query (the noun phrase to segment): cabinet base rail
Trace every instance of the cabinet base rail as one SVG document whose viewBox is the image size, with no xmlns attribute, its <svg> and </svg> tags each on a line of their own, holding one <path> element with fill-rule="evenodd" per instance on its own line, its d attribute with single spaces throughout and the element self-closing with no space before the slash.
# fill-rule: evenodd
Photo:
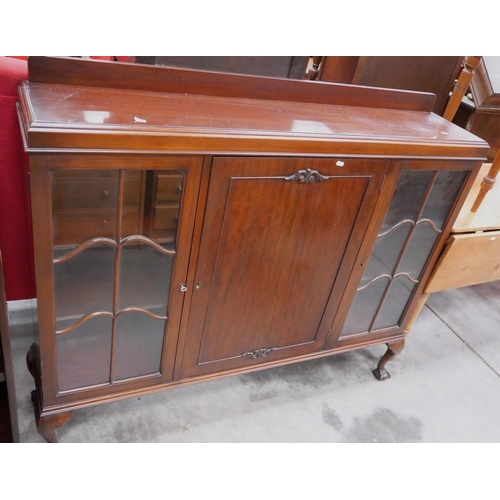
<svg viewBox="0 0 500 500">
<path fill-rule="evenodd" d="M 111 394 L 98 399 L 61 404 L 56 407 L 49 407 L 43 408 L 39 356 L 39 347 L 35 342 L 27 353 L 26 360 L 28 369 L 35 381 L 36 390 L 31 391 L 31 399 L 34 409 L 37 431 L 48 443 L 58 443 L 57 431 L 69 421 L 72 416 L 73 411 L 87 407 L 134 397 L 140 394 L 145 395 L 216 379 L 236 375 L 244 374 L 302 361 L 305 361 L 338 354 L 367 347 L 371 347 L 385 343 L 389 347 L 380 360 L 376 369 L 372 371 L 377 379 L 382 381 L 390 378 L 390 374 L 385 370 L 385 365 L 404 349 L 405 338 L 398 337 L 389 339 L 376 340 L 369 344 L 346 346 L 339 349 L 321 352 L 295 358 L 291 358 L 275 362 L 256 365 L 247 368 L 213 374 L 206 376 L 170 382 L 168 384 L 157 387 L 150 387 L 125 393 Z"/>
</svg>

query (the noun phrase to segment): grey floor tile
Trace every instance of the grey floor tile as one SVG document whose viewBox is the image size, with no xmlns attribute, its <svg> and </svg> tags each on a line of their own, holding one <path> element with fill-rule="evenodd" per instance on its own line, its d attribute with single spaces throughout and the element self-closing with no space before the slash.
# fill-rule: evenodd
<svg viewBox="0 0 500 500">
<path fill-rule="evenodd" d="M 498 313 L 500 286 L 496 283 L 436 294 L 416 321 L 404 351 L 387 366 L 393 377 L 384 382 L 377 381 L 370 372 L 386 349 L 382 346 L 224 379 L 75 411 L 72 419 L 59 432 L 59 442 L 499 442 L 500 378 L 493 368 L 497 366 L 499 342 Z M 25 354 L 33 339 L 33 331 L 28 324 L 13 327 L 13 345 L 22 442 L 43 442 L 36 431 L 30 399 L 33 382 L 25 367 Z M 467 333 L 472 339 L 462 340 Z"/>
</svg>

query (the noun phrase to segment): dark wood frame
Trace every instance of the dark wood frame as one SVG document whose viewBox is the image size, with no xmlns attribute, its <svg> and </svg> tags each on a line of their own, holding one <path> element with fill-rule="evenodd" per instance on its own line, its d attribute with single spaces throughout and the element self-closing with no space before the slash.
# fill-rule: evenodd
<svg viewBox="0 0 500 500">
<path fill-rule="evenodd" d="M 96 395 L 118 393 L 131 389 L 141 389 L 171 381 L 173 376 L 175 355 L 183 301 L 186 296 L 179 290 L 179 283 L 186 280 L 199 180 L 201 172 L 201 157 L 158 157 L 152 156 L 140 157 L 140 163 L 135 155 L 119 155 L 110 157 L 103 155 L 92 155 L 81 157 L 69 154 L 49 155 L 38 154 L 30 157 L 32 200 L 34 223 L 35 258 L 37 284 L 38 312 L 40 355 L 47 360 L 43 367 L 38 367 L 42 381 L 41 391 L 43 398 L 40 402 L 40 408 L 56 406 L 79 399 L 85 398 L 88 393 Z M 128 381 L 116 382 L 111 386 L 94 387 L 60 393 L 57 388 L 56 336 L 43 334 L 55 330 L 53 275 L 53 266 L 47 256 L 52 255 L 52 212 L 50 182 L 50 172 L 55 169 L 71 169 L 75 167 L 100 170 L 104 167 L 108 169 L 133 169 L 174 170 L 183 169 L 187 172 L 183 200 L 181 208 L 181 223 L 178 230 L 178 250 L 171 283 L 166 342 L 163 350 L 161 374 Z"/>
<path fill-rule="evenodd" d="M 405 334 L 407 326 L 437 260 L 448 239 L 452 226 L 481 167 L 481 162 L 469 162 L 465 161 L 453 163 L 431 160 L 416 160 L 404 160 L 391 165 L 395 170 L 394 175 L 389 176 L 395 188 L 402 172 L 406 170 L 439 171 L 453 170 L 470 172 L 452 208 L 445 224 L 424 267 L 424 271 L 401 318 L 399 327 L 386 328 L 367 333 L 362 333 L 344 338 L 340 337 L 340 333 L 364 270 L 364 266 L 368 261 L 377 237 L 381 225 L 394 191 L 382 200 L 379 215 L 373 218 L 371 225 L 367 231 L 367 236 L 360 251 L 352 274 L 344 293 L 340 307 L 332 327 L 333 336 L 329 337 L 325 349 L 354 345 L 358 345 L 363 339 L 375 341 L 393 336 L 401 336 Z"/>
</svg>

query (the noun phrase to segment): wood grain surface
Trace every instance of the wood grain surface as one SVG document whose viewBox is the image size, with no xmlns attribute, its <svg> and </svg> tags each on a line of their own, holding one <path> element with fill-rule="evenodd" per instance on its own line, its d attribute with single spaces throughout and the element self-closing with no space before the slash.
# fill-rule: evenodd
<svg viewBox="0 0 500 500">
<path fill-rule="evenodd" d="M 455 288 L 493 281 L 500 279 L 500 231 L 491 231 L 484 233 L 456 234 L 452 236 L 434 269 L 425 290 L 426 294 L 451 288 Z"/>
</svg>

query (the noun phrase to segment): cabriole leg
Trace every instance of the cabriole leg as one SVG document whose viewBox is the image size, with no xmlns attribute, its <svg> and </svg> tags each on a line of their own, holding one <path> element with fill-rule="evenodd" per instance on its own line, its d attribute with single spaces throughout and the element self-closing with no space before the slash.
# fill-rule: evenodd
<svg viewBox="0 0 500 500">
<path fill-rule="evenodd" d="M 67 412 L 51 415 L 47 415 L 41 416 L 41 404 L 40 397 L 39 355 L 39 349 L 36 343 L 32 345 L 27 354 L 26 359 L 28 369 L 35 381 L 36 390 L 32 391 L 31 396 L 31 400 L 34 406 L 36 425 L 38 431 L 45 440 L 50 443 L 58 443 L 56 431 L 66 423 L 71 417 L 73 412 Z"/>
<path fill-rule="evenodd" d="M 382 381 L 390 378 L 390 374 L 385 370 L 385 365 L 403 350 L 405 342 L 406 341 L 402 340 L 397 342 L 387 344 L 388 348 L 386 352 L 382 357 L 379 362 L 376 369 L 372 371 L 374 375 L 378 380 Z"/>
<path fill-rule="evenodd" d="M 41 436 L 49 443 L 57 443 L 58 441 L 56 431 L 66 423 L 72 417 L 72 412 L 69 412 L 45 416 L 40 416 L 40 411 L 37 393 L 34 390 L 31 394 L 32 401 L 34 405 L 36 424 L 37 429 Z"/>
</svg>

